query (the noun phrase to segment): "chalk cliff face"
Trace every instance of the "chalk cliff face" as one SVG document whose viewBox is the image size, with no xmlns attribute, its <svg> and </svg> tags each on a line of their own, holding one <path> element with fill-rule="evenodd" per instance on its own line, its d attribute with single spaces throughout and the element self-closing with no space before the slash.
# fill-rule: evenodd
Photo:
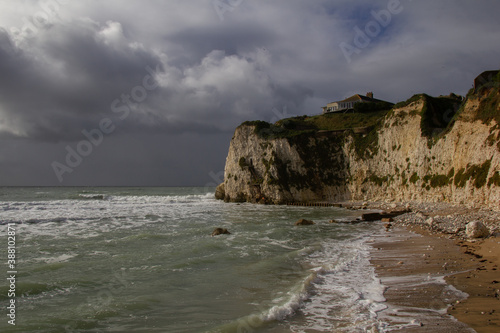
<svg viewBox="0 0 500 333">
<path fill-rule="evenodd" d="M 218 197 L 227 201 L 244 201 L 280 204 L 294 202 L 335 201 L 341 200 L 447 202 L 472 206 L 500 209 L 500 127 L 497 122 L 500 118 L 500 90 L 496 87 L 490 87 L 475 94 L 471 93 L 463 103 L 457 98 L 442 99 L 421 95 L 399 104 L 385 115 L 371 128 L 335 131 L 302 130 L 284 134 L 279 131 L 279 127 L 266 125 L 261 122 L 245 123 L 237 128 L 231 142 L 226 162 L 224 183 L 218 188 Z M 453 106 L 462 103 L 458 112 Z"/>
<path fill-rule="evenodd" d="M 261 201 L 278 204 L 297 201 L 301 202 L 323 200 L 339 200 L 344 198 L 344 194 L 347 190 L 345 180 L 348 176 L 348 169 L 343 149 L 342 141 L 336 138 L 319 138 L 314 135 L 304 135 L 300 141 L 286 138 L 272 139 L 265 139 L 260 137 L 255 126 L 243 125 L 236 129 L 234 136 L 231 142 L 226 162 L 224 188 L 226 201 Z"/>
</svg>

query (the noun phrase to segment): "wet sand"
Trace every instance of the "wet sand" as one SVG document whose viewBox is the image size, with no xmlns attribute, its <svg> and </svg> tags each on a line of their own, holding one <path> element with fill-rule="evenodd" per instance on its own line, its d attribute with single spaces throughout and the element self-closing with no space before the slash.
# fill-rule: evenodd
<svg viewBox="0 0 500 333">
<path fill-rule="evenodd" d="M 446 280 L 450 283 L 469 294 L 469 298 L 464 302 L 457 304 L 450 308 L 449 313 L 461 321 L 467 323 L 478 332 L 500 332 L 500 272 L 499 268 L 500 262 L 500 237 L 496 237 L 473 243 L 467 242 L 458 242 L 463 252 L 472 258 L 475 268 L 467 272 L 451 276 Z"/>
<path fill-rule="evenodd" d="M 374 240 L 371 263 L 376 267 L 376 273 L 387 288 L 384 294 L 388 308 L 379 313 L 380 317 L 401 328 L 397 332 L 500 332 L 500 271 L 498 270 L 500 250 L 500 238 L 491 237 L 485 240 L 471 242 L 460 240 L 451 240 L 452 236 L 443 234 L 432 234 L 428 231 L 417 226 L 401 227 L 396 224 L 387 231 L 386 235 Z"/>
</svg>

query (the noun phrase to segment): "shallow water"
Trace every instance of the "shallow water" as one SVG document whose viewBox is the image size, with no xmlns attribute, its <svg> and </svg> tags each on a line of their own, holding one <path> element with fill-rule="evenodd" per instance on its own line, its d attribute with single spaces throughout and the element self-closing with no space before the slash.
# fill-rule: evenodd
<svg viewBox="0 0 500 333">
<path fill-rule="evenodd" d="M 1 188 L 0 193 L 0 238 L 6 250 L 8 223 L 15 224 L 17 241 L 16 311 L 16 326 L 8 325 L 6 311 L 0 323 L 1 332 L 267 332 L 294 331 L 355 332 L 383 326 L 376 313 L 383 308 L 383 288 L 369 263 L 369 240 L 381 227 L 372 223 L 346 224 L 329 224 L 330 219 L 351 220 L 360 214 L 339 208 L 326 207 L 267 206 L 246 204 L 228 204 L 213 199 L 214 189 L 198 188 Z M 0 287 L 0 303 L 5 306 L 9 303 L 7 282 L 3 278 Z M 312 219 L 317 223 L 313 226 L 296 227 L 292 224 L 300 218 Z M 232 235 L 210 237 L 211 231 L 217 227 L 228 228 Z M 9 271 L 3 263 L 4 276 Z"/>
</svg>

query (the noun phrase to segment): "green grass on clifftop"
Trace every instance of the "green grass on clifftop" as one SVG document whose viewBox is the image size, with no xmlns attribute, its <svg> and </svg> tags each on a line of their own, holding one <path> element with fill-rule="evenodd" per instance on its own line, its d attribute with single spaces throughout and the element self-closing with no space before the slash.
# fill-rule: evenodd
<svg viewBox="0 0 500 333">
<path fill-rule="evenodd" d="M 364 112 L 335 113 L 316 115 L 318 116 L 303 116 L 284 119 L 280 120 L 274 124 L 269 123 L 262 121 L 246 121 L 240 126 L 254 126 L 256 134 L 263 138 L 269 139 L 280 138 L 290 138 L 306 134 L 313 134 L 319 131 L 338 131 L 340 132 L 357 128 L 368 128 L 376 125 L 390 110 L 380 110 L 382 111 Z"/>
<path fill-rule="evenodd" d="M 378 111 L 366 113 L 332 113 L 311 117 L 304 119 L 302 123 L 311 125 L 315 127 L 319 130 L 324 130 L 333 131 L 374 126 L 379 120 L 387 114 L 389 110 L 381 110 L 383 111 Z"/>
</svg>

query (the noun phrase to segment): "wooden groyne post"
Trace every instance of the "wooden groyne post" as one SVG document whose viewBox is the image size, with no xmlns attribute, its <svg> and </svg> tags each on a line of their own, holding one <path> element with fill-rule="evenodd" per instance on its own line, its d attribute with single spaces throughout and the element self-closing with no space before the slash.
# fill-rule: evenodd
<svg viewBox="0 0 500 333">
<path fill-rule="evenodd" d="M 290 202 L 286 204 L 290 206 L 295 206 L 314 207 L 342 207 L 342 204 L 337 203 L 317 202 Z"/>
</svg>

